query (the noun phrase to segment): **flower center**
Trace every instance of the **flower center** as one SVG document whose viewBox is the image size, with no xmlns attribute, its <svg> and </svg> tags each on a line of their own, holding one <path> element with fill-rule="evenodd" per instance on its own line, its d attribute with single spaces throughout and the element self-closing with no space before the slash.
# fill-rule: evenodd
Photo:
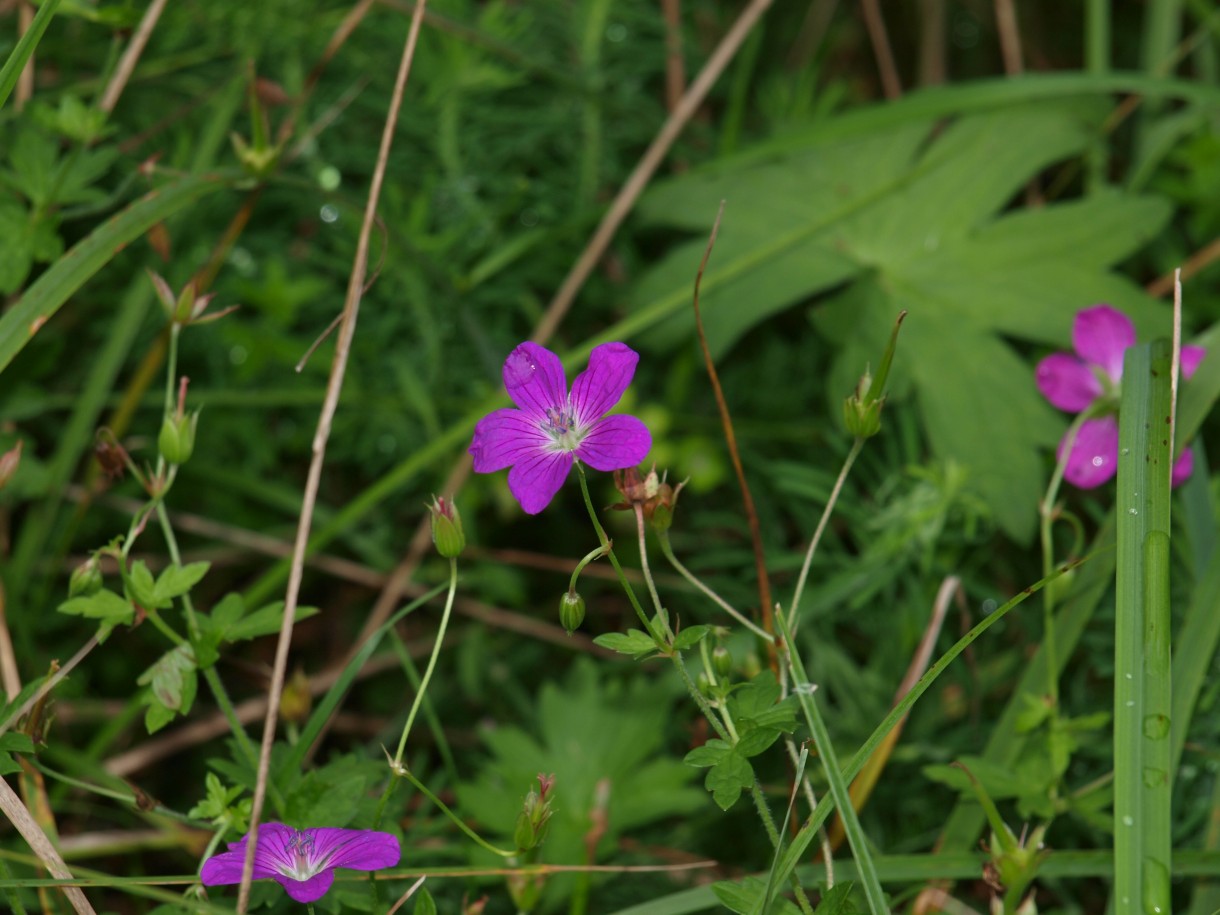
<svg viewBox="0 0 1220 915">
<path fill-rule="evenodd" d="M 313 837 L 306 832 L 295 831 L 288 841 L 286 850 L 289 857 L 280 868 L 283 875 L 296 880 L 304 881 L 316 876 L 320 869 L 313 860 L 315 849 L 315 842 Z"/>
<path fill-rule="evenodd" d="M 574 451 L 579 445 L 583 437 L 583 430 L 578 429 L 576 419 L 570 407 L 566 410 L 553 407 L 548 407 L 545 412 L 546 419 L 542 427 L 552 439 L 555 444 L 557 450 L 568 451 Z"/>
</svg>

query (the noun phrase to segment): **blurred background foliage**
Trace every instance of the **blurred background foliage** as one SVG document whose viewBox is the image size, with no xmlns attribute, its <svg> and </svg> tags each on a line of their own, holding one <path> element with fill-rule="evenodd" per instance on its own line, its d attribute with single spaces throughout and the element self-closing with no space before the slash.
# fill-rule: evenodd
<svg viewBox="0 0 1220 915">
<path fill-rule="evenodd" d="M 678 555 L 737 607 L 757 607 L 753 557 L 710 389 L 693 336 L 690 288 L 720 200 L 728 203 L 703 285 L 706 328 L 731 408 L 779 600 L 788 600 L 805 544 L 849 446 L 839 406 L 907 309 L 883 434 L 865 449 L 818 556 L 801 639 L 839 741 L 854 750 L 888 709 L 946 574 L 962 576 L 968 600 L 937 644 L 1042 575 L 1032 538 L 1064 417 L 1043 403 L 1032 378 L 1037 357 L 1068 346 L 1074 312 L 1104 300 L 1131 314 L 1145 339 L 1169 329 L 1166 274 L 1185 264 L 1186 333 L 1212 342 L 1220 308 L 1220 102 L 1217 15 L 1210 4 L 931 1 L 884 6 L 887 45 L 869 28 L 870 3 L 782 0 L 768 10 L 678 140 L 548 344 L 563 354 L 620 338 L 644 354 L 624 406 L 650 424 L 657 466 L 688 482 L 671 537 Z M 20 469 L 0 494 L 0 561 L 7 621 L 25 679 L 74 654 L 90 630 L 57 613 L 72 568 L 127 527 L 138 484 L 103 477 L 93 454 L 104 426 L 142 463 L 155 455 L 166 322 L 145 271 L 158 271 L 176 290 L 195 277 L 237 312 L 182 334 L 179 367 L 202 414 L 194 458 L 182 468 L 169 501 L 187 559 L 213 562 L 195 597 L 205 609 L 235 590 L 254 608 L 280 595 L 333 344 L 303 357 L 340 310 L 392 79 L 412 3 L 197 0 L 169 3 L 112 113 L 101 99 L 146 4 L 65 1 L 35 52 L 34 83 L 0 110 L 0 291 L 10 312 L 51 264 L 151 188 L 205 174 L 220 177 L 110 256 L 0 373 L 0 448 L 24 442 Z M 307 684 L 341 661 L 481 415 L 498 397 L 503 356 L 531 333 L 615 194 L 675 107 L 666 79 L 687 87 L 744 6 L 739 0 L 434 0 L 428 8 L 374 234 L 373 269 L 328 453 L 303 601 L 322 612 L 298 626 L 292 658 Z M 572 563 L 596 544 L 573 485 L 540 517 L 524 517 L 497 475 L 471 480 L 458 495 L 471 547 L 462 562 L 462 601 L 411 766 L 476 825 L 503 834 L 536 771 L 556 771 L 563 814 L 543 859 L 578 864 L 600 780 L 613 781 L 610 823 L 592 852 L 600 863 L 721 858 L 725 877 L 766 865 L 770 847 L 743 803 L 726 815 L 708 801 L 681 755 L 703 737 L 667 675 L 597 656 L 587 638 L 563 638 L 555 614 Z M 926 851 L 956 794 L 922 770 L 982 750 L 1042 634 L 1033 613 L 1011 615 L 944 677 L 916 710 L 863 817 L 869 836 L 887 853 Z M 40 754 L 47 766 L 94 779 L 124 777 L 177 812 L 201 800 L 209 759 L 228 784 L 249 784 L 236 752 L 203 736 L 153 757 L 134 682 L 164 649 L 138 628 L 118 633 L 56 690 L 55 720 Z M 300 812 L 329 798 L 329 819 L 363 823 L 382 743 L 393 741 L 412 695 L 401 664 L 429 649 L 435 612 L 411 614 L 388 661 L 356 684 L 303 781 L 281 786 Z M 159 838 L 79 851 L 88 865 L 123 875 L 190 872 L 203 845 L 197 834 L 56 783 L 51 794 L 61 836 L 148 826 Z M 1217 767 L 1215 679 L 1203 691 L 1179 785 L 1179 841 L 1200 844 Z M 1189 594 L 1214 541 L 1214 492 L 1206 462 L 1216 429 L 1202 423 L 1175 588 Z M 1105 625 L 1089 624 L 1068 664 L 1062 692 L 1074 715 L 1106 710 L 1112 648 Z M 466 862 L 473 853 L 425 801 L 400 797 L 411 866 Z M 227 652 L 219 671 L 237 701 L 264 693 L 274 641 L 267 637 Z M 587 908 L 603 913 L 680 888 L 679 879 L 657 875 L 595 883 Z M 583 583 L 592 635 L 625 627 L 631 610 L 596 564 Z M 1086 810 L 1049 834 L 1060 848 L 1106 845 L 1105 826 Z M 680 579 L 661 571 L 669 607 L 683 619 L 720 622 Z M 495 882 L 448 880 L 432 890 L 449 905 L 491 891 L 490 911 L 510 911 Z M 1079 741 L 1070 760 L 1075 783 L 1106 778 L 1105 741 Z M 1096 880 L 1056 883 L 1052 906 L 1099 912 Z M 1089 540 L 1110 506 L 1102 491 L 1065 495 Z M 22 1 L 0 2 L 0 57 L 14 50 Z M 729 642 L 742 677 L 766 661 L 742 633 Z M 444 580 L 444 563 L 425 557 L 412 588 Z M 789 776 L 778 763 L 765 779 L 778 804 Z M 154 567 L 167 561 L 154 536 L 136 551 Z M 608 476 L 596 477 L 595 500 L 617 501 Z M 355 28 L 332 55 L 327 46 L 348 16 Z M 615 515 L 611 535 L 629 544 L 634 526 Z M 203 695 L 191 719 L 214 715 Z"/>
</svg>

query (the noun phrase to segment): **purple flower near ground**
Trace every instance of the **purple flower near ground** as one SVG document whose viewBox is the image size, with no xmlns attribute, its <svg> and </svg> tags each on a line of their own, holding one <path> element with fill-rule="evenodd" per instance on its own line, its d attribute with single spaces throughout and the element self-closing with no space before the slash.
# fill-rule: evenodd
<svg viewBox="0 0 1220 915">
<path fill-rule="evenodd" d="M 252 878 L 274 878 L 296 902 L 309 903 L 321 898 L 332 886 L 335 867 L 367 871 L 396 866 L 401 858 L 400 842 L 393 836 L 384 832 L 335 828 L 316 828 L 297 830 L 281 823 L 266 823 L 259 826 Z M 230 843 L 227 851 L 211 857 L 204 863 L 201 874 L 202 884 L 209 886 L 240 883 L 247 847 L 248 836 L 235 843 Z"/>
<path fill-rule="evenodd" d="M 1094 488 L 1111 480 L 1117 471 L 1118 443 L 1117 406 L 1125 351 L 1136 343 L 1135 327 L 1126 315 L 1105 303 L 1078 312 L 1074 320 L 1072 337 L 1075 353 L 1054 353 L 1044 358 L 1037 367 L 1036 378 L 1039 389 L 1056 408 L 1072 412 L 1094 410 L 1099 413 L 1081 424 L 1065 467 L 1064 479 L 1080 488 Z M 1181 373 L 1187 379 L 1193 374 L 1206 352 L 1201 346 L 1182 346 Z M 1175 487 L 1189 477 L 1193 468 L 1192 452 L 1187 448 L 1173 466 L 1172 482 Z M 1062 457 L 1067 435 L 1059 444 L 1057 454 Z"/>
<path fill-rule="evenodd" d="M 508 486 L 527 514 L 542 512 L 559 490 L 577 458 L 598 471 L 611 471 L 640 464 L 651 445 L 651 435 L 640 419 L 626 415 L 605 415 L 619 400 L 632 379 L 639 356 L 622 342 L 601 344 L 591 351 L 588 368 L 576 377 L 569 392 L 562 364 L 555 354 L 539 345 L 528 341 L 515 348 L 503 364 L 503 382 L 517 408 L 498 409 L 478 421 L 469 450 L 475 472 L 493 472 L 509 467 Z"/>
</svg>

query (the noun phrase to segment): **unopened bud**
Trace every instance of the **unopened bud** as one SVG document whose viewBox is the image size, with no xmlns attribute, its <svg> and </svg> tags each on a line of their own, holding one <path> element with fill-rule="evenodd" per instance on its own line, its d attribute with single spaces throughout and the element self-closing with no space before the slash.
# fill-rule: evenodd
<svg viewBox="0 0 1220 915">
<path fill-rule="evenodd" d="M 581 625 L 585 616 L 586 608 L 585 600 L 578 592 L 568 591 L 563 594 L 560 601 L 559 616 L 560 622 L 569 636 Z"/>
<path fill-rule="evenodd" d="M 855 437 L 861 439 L 875 436 L 880 430 L 880 415 L 886 399 L 886 386 L 896 347 L 899 330 L 906 315 L 905 310 L 898 315 L 875 378 L 867 369 L 861 378 L 854 393 L 844 401 L 844 418 L 847 429 Z"/>
<path fill-rule="evenodd" d="M 712 653 L 712 661 L 713 667 L 717 675 L 722 678 L 728 678 L 732 672 L 733 662 L 731 655 L 727 649 L 722 646 L 717 646 Z"/>
<path fill-rule="evenodd" d="M 187 415 L 168 415 L 164 418 L 158 439 L 158 446 L 160 454 L 168 463 L 178 465 L 186 463 L 193 453 L 199 410 Z"/>
<path fill-rule="evenodd" d="M 434 497 L 432 504 L 428 506 L 430 514 L 432 538 L 439 554 L 443 557 L 452 559 L 460 555 L 465 547 L 465 538 L 460 515 L 454 503 L 441 497 Z"/>
<path fill-rule="evenodd" d="M 706 672 L 702 671 L 697 673 L 696 684 L 698 689 L 701 694 L 708 698 L 715 698 L 711 679 Z"/>
<path fill-rule="evenodd" d="M 525 798 L 522 810 L 518 815 L 514 831 L 514 841 L 518 850 L 522 852 L 529 851 L 542 843 L 548 830 L 549 821 L 553 813 L 548 795 L 554 783 L 554 775 L 547 776 L 539 774 L 538 778 L 540 786 L 540 791 L 531 790 Z"/>
<path fill-rule="evenodd" d="M 103 584 L 102 575 L 95 555 L 79 566 L 71 573 L 69 585 L 69 597 L 72 598 L 92 595 L 101 590 Z"/>
</svg>

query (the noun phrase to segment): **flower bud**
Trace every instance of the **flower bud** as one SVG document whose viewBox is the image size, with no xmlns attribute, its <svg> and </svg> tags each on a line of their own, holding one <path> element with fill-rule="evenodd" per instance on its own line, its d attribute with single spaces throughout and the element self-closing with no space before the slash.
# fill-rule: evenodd
<svg viewBox="0 0 1220 915">
<path fill-rule="evenodd" d="M 442 557 L 453 559 L 460 555 L 464 549 L 466 543 L 460 515 L 452 500 L 447 500 L 442 497 L 434 497 L 432 504 L 428 506 L 431 518 L 431 531 L 433 540 L 438 552 Z"/>
<path fill-rule="evenodd" d="M 708 698 L 717 698 L 714 693 L 712 682 L 706 671 L 699 671 L 696 678 L 696 684 L 699 691 L 702 695 Z"/>
<path fill-rule="evenodd" d="M 199 410 L 187 415 L 168 415 L 164 418 L 158 439 L 158 446 L 160 454 L 168 463 L 178 465 L 187 463 L 193 452 Z"/>
<path fill-rule="evenodd" d="M 69 585 L 69 597 L 72 598 L 92 595 L 101 590 L 103 582 L 96 555 L 92 557 L 78 567 L 71 573 Z"/>
<path fill-rule="evenodd" d="M 712 665 L 718 677 L 727 679 L 732 674 L 733 662 L 731 655 L 727 649 L 722 646 L 717 646 L 712 653 Z"/>
<path fill-rule="evenodd" d="M 514 841 L 519 852 L 529 851 L 542 843 L 546 835 L 550 819 L 553 813 L 548 795 L 554 783 L 555 776 L 539 774 L 538 779 L 540 787 L 538 791 L 531 790 L 525 798 L 522 810 L 518 815 L 514 831 Z"/>
<path fill-rule="evenodd" d="M 852 395 L 844 401 L 844 418 L 847 429 L 855 437 L 861 439 L 875 436 L 880 430 L 880 415 L 886 399 L 886 386 L 896 347 L 899 330 L 906 315 L 904 310 L 897 318 L 876 377 L 866 370 Z"/>
<path fill-rule="evenodd" d="M 559 618 L 561 624 L 570 637 L 581 624 L 585 616 L 586 608 L 585 600 L 578 592 L 568 591 L 563 594 L 560 601 Z"/>
</svg>

